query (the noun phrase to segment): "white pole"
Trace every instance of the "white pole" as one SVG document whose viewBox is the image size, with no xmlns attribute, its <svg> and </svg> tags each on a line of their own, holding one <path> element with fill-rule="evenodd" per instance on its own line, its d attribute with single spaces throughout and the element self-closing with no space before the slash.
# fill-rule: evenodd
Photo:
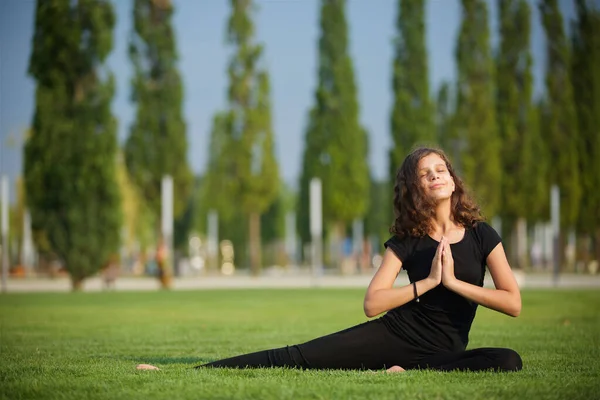
<svg viewBox="0 0 600 400">
<path fill-rule="evenodd" d="M 560 263 L 560 241 L 559 243 L 560 235 L 560 190 L 557 185 L 553 185 L 551 189 L 551 220 L 553 239 L 553 272 L 554 272 L 553 276 L 555 286 L 558 282 Z"/>
<path fill-rule="evenodd" d="M 297 258 L 297 252 L 296 245 L 297 241 L 296 236 L 296 214 L 293 212 L 288 212 L 285 216 L 285 229 L 286 233 L 285 240 L 285 247 L 289 262 L 295 265 Z"/>
<path fill-rule="evenodd" d="M 8 221 L 9 215 L 8 210 L 9 196 L 8 189 L 9 191 L 8 178 L 4 174 L 1 178 L 0 188 L 1 214 L 1 224 L 2 246 L 2 260 L 1 283 L 2 292 L 7 292 L 8 265 L 9 261 L 8 256 L 8 238 L 9 226 Z"/>
<path fill-rule="evenodd" d="M 208 215 L 208 230 L 207 234 L 208 238 L 207 243 L 207 252 L 209 263 L 209 267 L 212 268 L 218 269 L 218 215 L 217 211 L 213 210 L 209 210 Z"/>
<path fill-rule="evenodd" d="M 554 237 L 553 228 L 551 223 L 545 223 L 544 226 L 544 232 L 545 260 L 546 260 L 545 264 L 545 268 L 553 268 L 554 258 Z"/>
<path fill-rule="evenodd" d="M 30 273 L 34 265 L 34 254 L 35 250 L 32 238 L 31 225 L 31 220 L 29 210 L 25 208 L 23 216 L 23 232 L 22 255 L 22 262 L 28 273 Z"/>
<path fill-rule="evenodd" d="M 312 178 L 310 182 L 310 189 L 309 193 L 310 201 L 310 231 L 312 239 L 312 247 L 313 251 L 312 264 L 312 269 L 313 277 L 316 277 L 321 274 L 322 270 L 322 190 L 322 186 L 320 178 Z"/>
<path fill-rule="evenodd" d="M 362 267 L 361 264 L 361 257 L 363 252 L 364 230 L 364 223 L 362 219 L 357 218 L 353 222 L 353 252 L 359 272 L 360 272 Z"/>
<path fill-rule="evenodd" d="M 161 233 L 167 247 L 167 255 L 166 264 L 172 268 L 171 272 L 174 272 L 173 257 L 173 246 L 172 242 L 173 226 L 173 181 L 171 176 L 166 175 L 162 177 L 161 186 Z"/>
</svg>

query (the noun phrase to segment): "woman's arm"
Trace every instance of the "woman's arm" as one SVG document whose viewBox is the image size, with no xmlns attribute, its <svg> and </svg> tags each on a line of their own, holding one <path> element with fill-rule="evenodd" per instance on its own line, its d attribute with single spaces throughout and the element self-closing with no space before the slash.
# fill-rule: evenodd
<svg viewBox="0 0 600 400">
<path fill-rule="evenodd" d="M 442 261 L 443 269 L 443 276 L 442 281 L 445 287 L 468 299 L 488 308 L 498 311 L 511 316 L 516 317 L 521 313 L 521 300 L 520 291 L 518 285 L 506 258 L 505 252 L 500 242 L 488 256 L 486 261 L 496 289 L 483 288 L 457 279 L 454 274 L 454 266 L 450 246 L 445 246 L 443 252 Z"/>
<path fill-rule="evenodd" d="M 405 304 L 414 299 L 414 289 L 412 284 L 397 288 L 393 288 L 393 284 L 402 267 L 402 262 L 390 248 L 386 249 L 382 263 L 378 270 L 372 279 L 367 290 L 364 301 L 364 311 L 366 316 L 370 318 Z M 437 286 L 441 281 L 441 251 L 442 247 L 440 243 L 436 252 L 432 265 L 431 275 L 427 278 L 416 282 L 417 294 L 421 295 Z"/>
</svg>

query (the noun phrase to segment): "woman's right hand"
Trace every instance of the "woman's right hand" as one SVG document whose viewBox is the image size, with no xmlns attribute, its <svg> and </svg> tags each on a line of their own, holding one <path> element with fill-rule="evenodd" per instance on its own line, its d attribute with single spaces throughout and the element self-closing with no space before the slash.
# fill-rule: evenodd
<svg viewBox="0 0 600 400">
<path fill-rule="evenodd" d="M 443 251 L 446 239 L 442 237 L 436 250 L 436 252 L 431 265 L 430 273 L 428 279 L 436 286 L 440 284 L 442 280 L 442 261 Z"/>
</svg>

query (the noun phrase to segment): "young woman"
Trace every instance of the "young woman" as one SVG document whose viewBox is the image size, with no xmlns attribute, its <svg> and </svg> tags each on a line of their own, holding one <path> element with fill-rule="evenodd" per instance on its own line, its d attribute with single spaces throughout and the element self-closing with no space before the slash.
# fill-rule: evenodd
<svg viewBox="0 0 600 400">
<path fill-rule="evenodd" d="M 302 344 L 237 356 L 201 365 L 195 368 L 223 367 L 246 368 L 271 367 L 289 367 L 309 369 L 386 369 L 391 372 L 400 372 L 408 369 L 517 371 L 522 368 L 521 358 L 514 350 L 502 348 L 482 348 L 466 350 L 469 332 L 478 304 L 514 317 L 519 315 L 521 308 L 520 292 L 509 265 L 499 236 L 483 219 L 478 207 L 468 195 L 444 153 L 439 149 L 419 148 L 407 156 L 397 173 L 394 191 L 395 221 L 391 231 L 394 235 L 384 244 L 386 249 L 382 263 L 369 285 L 364 300 L 364 310 L 367 317 L 373 317 L 386 312 L 382 317 Z M 402 267 L 406 270 L 411 283 L 403 287 L 392 287 Z M 496 289 L 482 288 L 486 264 Z"/>
</svg>

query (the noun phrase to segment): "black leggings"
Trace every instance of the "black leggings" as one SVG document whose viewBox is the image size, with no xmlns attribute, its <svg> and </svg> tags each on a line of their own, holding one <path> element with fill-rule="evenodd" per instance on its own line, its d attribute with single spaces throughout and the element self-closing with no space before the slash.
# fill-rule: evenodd
<svg viewBox="0 0 600 400">
<path fill-rule="evenodd" d="M 506 371 L 517 371 L 522 369 L 522 359 L 514 350 L 502 348 L 481 348 L 463 351 L 432 353 L 410 346 L 391 332 L 381 319 L 370 321 L 336 333 L 318 338 L 302 344 L 250 353 L 216 361 L 196 367 L 239 368 L 284 367 L 307 369 L 379 370 L 397 365 L 405 369 L 431 369 L 444 371 L 461 370 L 479 371 L 483 370 Z"/>
</svg>

